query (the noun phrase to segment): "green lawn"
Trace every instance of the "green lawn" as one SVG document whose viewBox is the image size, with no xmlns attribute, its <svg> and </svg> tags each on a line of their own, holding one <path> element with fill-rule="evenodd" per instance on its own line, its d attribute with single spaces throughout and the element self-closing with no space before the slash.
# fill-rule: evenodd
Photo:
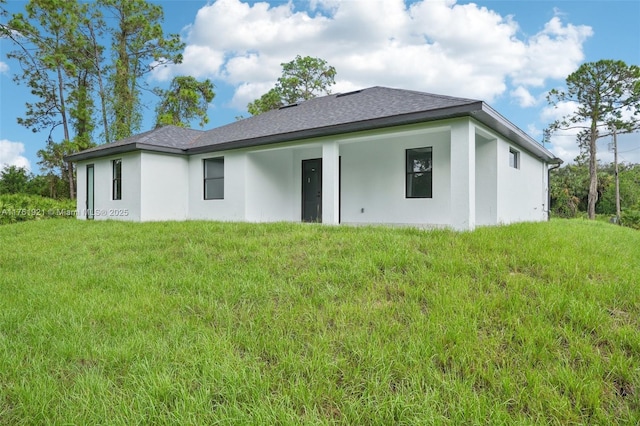
<svg viewBox="0 0 640 426">
<path fill-rule="evenodd" d="M 485 228 L 466 233 L 366 227 L 360 228 L 294 224 L 132 223 L 49 220 L 0 226 L 0 424 L 110 424 L 123 425 L 146 424 L 452 424 L 640 424 L 640 231 L 579 220 Z"/>
</svg>

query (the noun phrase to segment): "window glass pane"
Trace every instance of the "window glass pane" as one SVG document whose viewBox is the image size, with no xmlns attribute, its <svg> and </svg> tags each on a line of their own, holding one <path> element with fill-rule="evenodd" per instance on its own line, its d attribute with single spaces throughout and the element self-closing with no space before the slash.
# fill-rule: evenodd
<svg viewBox="0 0 640 426">
<path fill-rule="evenodd" d="M 224 199 L 224 158 L 204 159 L 204 198 L 208 200 L 213 199 Z"/>
<path fill-rule="evenodd" d="M 94 217 L 94 172 L 94 165 L 87 165 L 86 169 L 87 177 L 87 191 L 86 198 L 87 196 L 86 205 L 86 219 L 93 219 Z"/>
<path fill-rule="evenodd" d="M 114 186 L 113 190 L 114 200 L 120 200 L 121 198 L 121 180 L 119 179 L 115 180 L 114 181 Z"/>
<path fill-rule="evenodd" d="M 118 160 L 113 160 L 113 181 L 112 194 L 114 200 L 120 200 L 121 198 L 121 159 L 116 159 Z"/>
<path fill-rule="evenodd" d="M 430 172 L 432 167 L 432 148 L 421 148 L 419 149 L 413 149 L 407 150 L 407 173 L 416 172 Z"/>
<path fill-rule="evenodd" d="M 519 167 L 518 162 L 518 151 L 516 151 L 512 149 L 510 149 L 509 154 L 509 163 L 510 167 L 517 168 Z"/>
<path fill-rule="evenodd" d="M 411 198 L 432 198 L 432 147 L 424 147 L 426 148 L 409 149 L 405 152 L 407 161 L 406 168 L 406 197 Z"/>
<path fill-rule="evenodd" d="M 215 159 L 205 159 L 205 178 L 224 178 L 224 158 L 217 158 Z"/>
<path fill-rule="evenodd" d="M 408 175 L 408 187 L 410 188 L 410 192 L 409 196 L 419 198 L 432 198 L 432 173 L 416 173 L 414 174 Z"/>
<path fill-rule="evenodd" d="M 209 179 L 205 181 L 205 199 L 224 199 L 224 179 Z"/>
</svg>

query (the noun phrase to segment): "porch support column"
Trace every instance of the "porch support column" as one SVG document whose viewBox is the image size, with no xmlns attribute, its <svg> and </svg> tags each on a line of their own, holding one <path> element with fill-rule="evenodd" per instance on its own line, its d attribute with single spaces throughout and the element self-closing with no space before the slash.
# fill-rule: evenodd
<svg viewBox="0 0 640 426">
<path fill-rule="evenodd" d="M 338 143 L 333 141 L 323 143 L 322 150 L 322 222 L 326 224 L 339 224 L 339 147 Z"/>
<path fill-rule="evenodd" d="M 475 170 L 476 161 L 475 156 L 475 129 L 470 120 L 466 119 L 455 122 L 451 128 L 451 226 L 457 230 L 473 230 L 475 226 L 476 215 Z"/>
</svg>

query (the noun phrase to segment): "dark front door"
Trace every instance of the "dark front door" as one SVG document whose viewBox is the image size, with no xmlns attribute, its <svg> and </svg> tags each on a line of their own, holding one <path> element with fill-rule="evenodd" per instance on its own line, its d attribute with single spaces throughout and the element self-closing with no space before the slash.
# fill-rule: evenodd
<svg viewBox="0 0 640 426">
<path fill-rule="evenodd" d="M 302 160 L 302 221 L 307 222 L 322 222 L 322 159 Z"/>
</svg>

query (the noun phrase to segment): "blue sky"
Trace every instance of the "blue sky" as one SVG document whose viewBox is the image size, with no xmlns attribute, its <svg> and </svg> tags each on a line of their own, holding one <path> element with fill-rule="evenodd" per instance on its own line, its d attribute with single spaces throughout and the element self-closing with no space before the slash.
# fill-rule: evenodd
<svg viewBox="0 0 640 426">
<path fill-rule="evenodd" d="M 569 106 L 554 110 L 547 105 L 545 95 L 553 87 L 562 87 L 565 77 L 582 63 L 606 59 L 622 60 L 629 64 L 640 64 L 640 0 L 481 1 L 427 0 L 322 0 L 257 2 L 236 0 L 198 1 L 151 1 L 161 5 L 165 12 L 164 28 L 167 33 L 179 33 L 186 43 L 184 64 L 162 68 L 148 77 L 149 85 L 165 87 L 174 75 L 191 75 L 212 80 L 216 87 L 216 96 L 209 109 L 209 128 L 232 122 L 239 115 L 247 116 L 246 104 L 271 88 L 281 72 L 280 64 L 292 60 L 296 55 L 321 57 L 337 69 L 335 93 L 378 85 L 424 91 L 484 100 L 508 119 L 536 139 L 541 141 L 543 129 Z M 37 150 L 43 148 L 48 133 L 35 134 L 15 122 L 24 113 L 24 103 L 32 99 L 27 89 L 14 83 L 12 77 L 20 67 L 7 59 L 5 54 L 13 48 L 5 39 L 0 44 L 0 163 L 28 166 L 33 172 L 39 172 Z M 571 161 L 578 152 L 574 135 L 555 135 L 548 147 L 565 161 Z M 640 134 L 620 138 L 621 161 L 640 162 Z M 156 98 L 149 94 L 144 101 L 147 106 L 142 131 L 152 128 Z M 601 140 L 599 159 L 611 162 L 612 156 L 607 150 L 607 140 Z M 6 8 L 12 12 L 23 10 L 25 1 L 9 0 Z"/>
</svg>

